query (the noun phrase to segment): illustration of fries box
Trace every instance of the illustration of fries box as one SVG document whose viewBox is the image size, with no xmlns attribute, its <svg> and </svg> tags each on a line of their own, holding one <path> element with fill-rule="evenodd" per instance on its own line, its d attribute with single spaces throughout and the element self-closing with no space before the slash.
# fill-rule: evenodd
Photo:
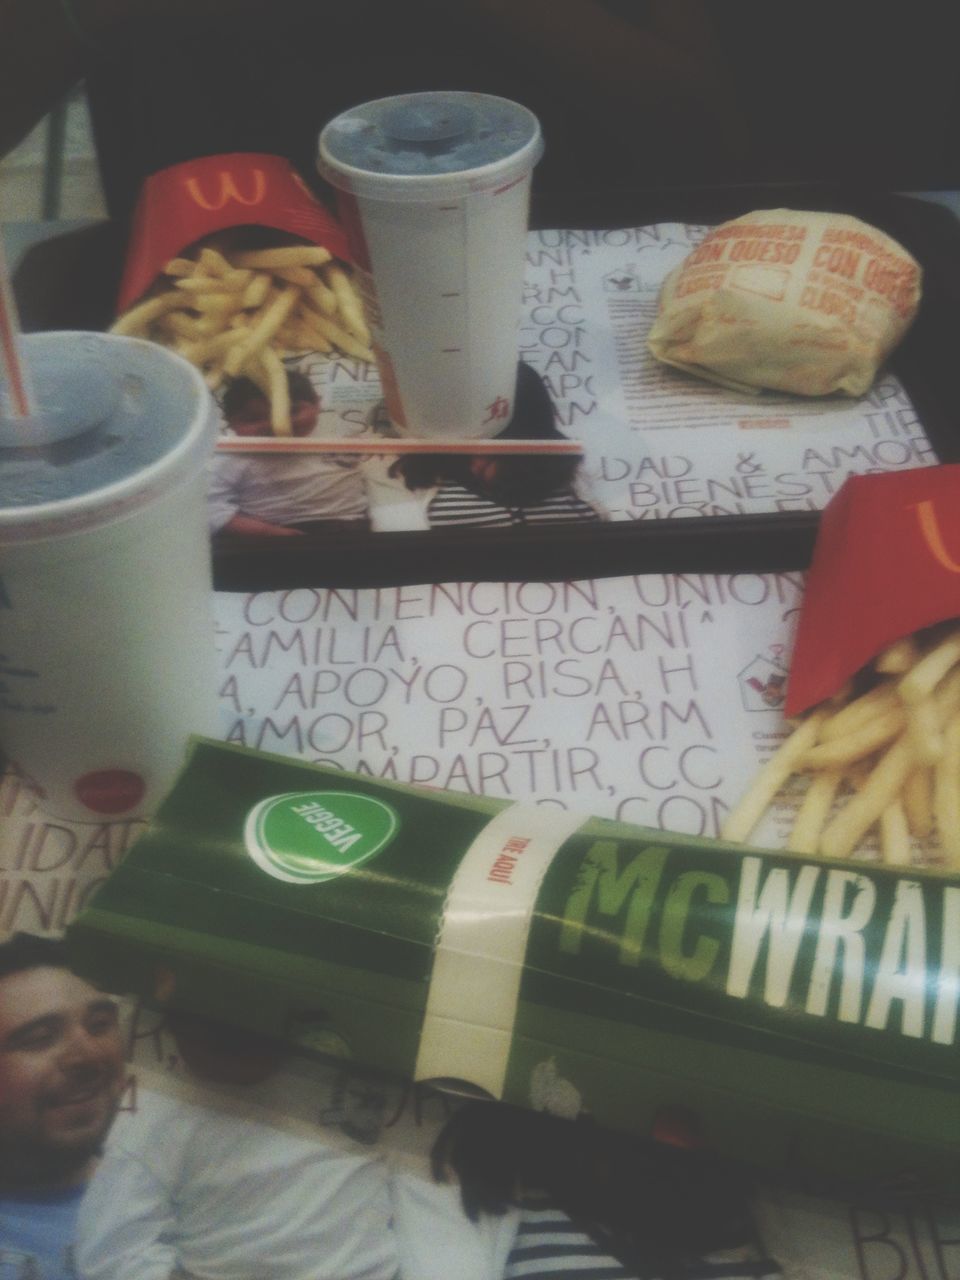
<svg viewBox="0 0 960 1280">
<path fill-rule="evenodd" d="M 143 184 L 135 214 L 113 332 L 148 339 L 173 348 L 202 370 L 212 391 L 232 377 L 247 376 L 260 386 L 270 403 L 273 434 L 292 434 L 285 358 L 316 352 L 373 363 L 369 332 L 351 279 L 350 256 L 345 232 L 285 159 L 267 154 L 237 153 L 202 157 L 155 173 Z"/>
<path fill-rule="evenodd" d="M 662 1109 L 679 1105 L 701 1117 L 710 1147 L 769 1168 L 878 1181 L 911 1172 L 938 1186 L 960 1187 L 960 1079 L 957 1043 L 960 994 L 960 877 L 777 855 L 538 807 L 399 785 L 196 738 L 186 767 L 153 823 L 70 928 L 69 941 L 77 969 L 108 989 L 140 995 L 301 1044 L 320 1045 L 408 1079 L 462 1083 L 486 1096 L 649 1136 Z"/>
</svg>

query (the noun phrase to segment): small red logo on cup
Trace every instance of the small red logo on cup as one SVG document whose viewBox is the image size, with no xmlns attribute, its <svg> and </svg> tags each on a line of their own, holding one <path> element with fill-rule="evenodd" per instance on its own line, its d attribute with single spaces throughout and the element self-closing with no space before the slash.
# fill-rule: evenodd
<svg viewBox="0 0 960 1280">
<path fill-rule="evenodd" d="M 140 802 L 144 795 L 146 787 L 145 780 L 138 774 L 124 769 L 108 769 L 88 773 L 77 780 L 74 785 L 74 792 L 81 803 L 94 812 L 102 814 L 118 814 L 128 811 Z"/>
</svg>

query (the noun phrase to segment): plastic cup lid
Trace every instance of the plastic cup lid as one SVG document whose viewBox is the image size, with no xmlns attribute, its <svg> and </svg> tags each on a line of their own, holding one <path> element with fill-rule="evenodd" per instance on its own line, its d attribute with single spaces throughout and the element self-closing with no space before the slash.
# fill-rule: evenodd
<svg viewBox="0 0 960 1280">
<path fill-rule="evenodd" d="M 0 450 L 46 446 L 81 434 L 106 420 L 115 409 L 120 396 L 120 390 L 109 362 L 104 355 L 99 335 L 78 335 L 70 351 L 75 358 L 68 363 L 61 350 L 48 346 L 49 356 L 38 371 L 41 381 L 41 408 L 36 414 L 25 418 L 16 418 L 5 412 L 0 387 Z M 31 334 L 27 340 L 33 353 L 42 352 L 46 344 Z"/>
<path fill-rule="evenodd" d="M 18 421 L 0 443 L 0 544 L 37 540 L 104 524 L 140 508 L 203 468 L 215 442 L 216 406 L 199 371 L 174 352 L 141 339 L 83 332 L 52 332 L 26 336 L 24 351 L 38 386 L 40 411 L 36 425 Z M 24 427 L 36 427 L 33 437 Z"/>
<path fill-rule="evenodd" d="M 525 107 L 500 97 L 466 92 L 440 91 L 383 98 L 352 108 L 326 125 L 319 138 L 318 170 L 333 185 L 366 198 L 407 201 L 430 199 L 436 190 L 452 197 L 508 182 L 528 172 L 541 156 L 543 147 L 538 119 Z"/>
</svg>

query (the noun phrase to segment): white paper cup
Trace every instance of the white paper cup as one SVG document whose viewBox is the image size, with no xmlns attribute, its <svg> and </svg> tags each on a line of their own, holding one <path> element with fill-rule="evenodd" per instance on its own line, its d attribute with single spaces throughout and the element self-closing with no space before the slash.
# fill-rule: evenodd
<svg viewBox="0 0 960 1280">
<path fill-rule="evenodd" d="M 41 405 L 39 425 L 0 418 L 0 750 L 41 789 L 46 813 L 82 822 L 150 815 L 182 763 L 189 733 L 215 733 L 218 724 L 210 551 L 206 519 L 206 465 L 217 430 L 212 398 L 200 374 L 181 357 L 143 340 L 89 333 L 50 333 L 26 336 L 22 349 Z M 55 442 L 41 451 L 32 444 L 41 438 Z"/>
<path fill-rule="evenodd" d="M 319 138 L 318 171 L 337 189 L 339 213 L 349 237 L 390 418 L 400 433 L 422 437 L 471 438 L 496 436 L 511 419 L 516 388 L 519 330 L 531 173 L 543 150 L 538 120 L 528 109 L 500 97 L 462 92 L 432 92 L 385 98 L 351 109 L 326 125 Z"/>
</svg>

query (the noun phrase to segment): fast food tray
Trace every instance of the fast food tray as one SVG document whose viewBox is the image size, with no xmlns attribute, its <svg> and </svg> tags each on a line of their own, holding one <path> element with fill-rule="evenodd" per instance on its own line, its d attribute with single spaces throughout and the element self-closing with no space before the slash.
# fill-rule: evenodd
<svg viewBox="0 0 960 1280">
<path fill-rule="evenodd" d="M 284 541 L 281 548 L 240 540 L 215 550 L 215 581 L 219 590 L 285 589 L 300 586 L 369 586 L 466 580 L 573 579 L 650 572 L 763 572 L 804 568 L 810 561 L 820 517 L 815 511 L 785 513 L 494 530 L 445 528 L 441 531 L 380 533 L 346 532 Z M 673 221 L 716 224 L 758 208 L 790 207 L 849 213 L 890 233 L 918 259 L 924 270 L 924 291 L 917 319 L 891 361 L 891 368 L 905 386 L 940 463 L 960 461 L 960 383 L 956 370 L 956 320 L 960 304 L 960 223 L 948 209 L 913 197 L 838 187 L 784 184 L 711 189 L 619 190 L 563 195 L 534 193 L 531 227 L 598 229 Z"/>
<path fill-rule="evenodd" d="M 501 581 L 574 579 L 651 572 L 764 572 L 805 568 L 811 558 L 820 517 L 818 512 L 792 512 L 566 525 L 499 530 L 450 527 L 421 532 L 330 531 L 272 542 L 238 538 L 214 546 L 215 587 L 224 591 L 387 585 L 452 581 Z M 960 397 L 955 338 L 960 300 L 960 221 L 945 207 L 908 196 L 836 185 L 783 183 L 709 188 L 619 189 L 561 193 L 534 191 L 530 227 L 600 230 L 675 221 L 711 226 L 759 208 L 798 208 L 851 214 L 888 232 L 918 259 L 925 273 L 919 315 L 889 364 L 909 396 L 939 462 L 960 462 Z M 90 271 L 47 244 L 28 256 L 18 274 L 18 300 L 28 319 L 26 328 L 102 327 L 111 289 L 126 245 L 122 227 L 97 227 L 98 288 L 78 288 L 79 275 L 90 285 Z M 76 313 L 78 294 L 83 295 L 87 318 Z M 51 288 L 50 265 L 59 277 Z M 91 259 L 88 245 L 77 257 Z"/>
</svg>

